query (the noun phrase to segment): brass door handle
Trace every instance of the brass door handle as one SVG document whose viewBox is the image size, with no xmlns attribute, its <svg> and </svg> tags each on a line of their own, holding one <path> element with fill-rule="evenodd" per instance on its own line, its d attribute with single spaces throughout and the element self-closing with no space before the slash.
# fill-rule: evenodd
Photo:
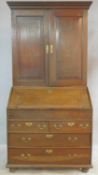
<svg viewBox="0 0 98 175">
<path fill-rule="evenodd" d="M 51 44 L 50 47 L 50 54 L 53 54 L 54 50 L 53 44 Z"/>
<path fill-rule="evenodd" d="M 48 53 L 53 54 L 54 50 L 54 48 L 53 44 L 47 45 L 49 44 L 46 44 L 45 49 L 46 54 L 50 54 Z"/>
</svg>

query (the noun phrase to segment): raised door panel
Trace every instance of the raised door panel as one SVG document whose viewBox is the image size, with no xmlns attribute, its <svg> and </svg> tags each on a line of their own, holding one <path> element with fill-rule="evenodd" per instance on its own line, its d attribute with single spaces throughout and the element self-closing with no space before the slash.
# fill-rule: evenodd
<svg viewBox="0 0 98 175">
<path fill-rule="evenodd" d="M 14 15 L 15 19 L 14 25 L 16 26 L 16 33 L 14 33 L 14 84 L 17 85 L 46 85 L 47 83 L 47 65 L 46 60 L 47 62 L 47 56 L 45 53 L 45 45 L 47 42 L 48 35 L 47 34 L 47 23 L 46 21 L 47 15 L 45 15 L 45 11 L 39 10 L 29 11 L 25 10 L 23 11 L 18 11 L 17 14 Z"/>
<path fill-rule="evenodd" d="M 84 33 L 83 26 L 83 12 L 78 10 L 55 10 L 52 14 L 50 18 L 50 70 L 50 85 L 62 86 L 69 85 L 78 85 L 84 84 L 85 80 L 84 71 L 85 73 L 85 59 L 83 53 L 83 31 Z M 51 68 L 52 66 L 52 70 Z"/>
</svg>

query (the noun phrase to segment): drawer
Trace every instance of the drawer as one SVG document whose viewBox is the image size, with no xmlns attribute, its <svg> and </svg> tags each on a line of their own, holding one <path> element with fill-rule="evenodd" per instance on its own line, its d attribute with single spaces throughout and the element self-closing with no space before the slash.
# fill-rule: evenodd
<svg viewBox="0 0 98 175">
<path fill-rule="evenodd" d="M 9 137 L 8 142 L 10 148 L 10 146 L 13 147 L 37 147 L 35 146 L 42 147 L 47 147 L 45 146 L 54 147 L 63 147 L 61 146 L 66 147 L 90 147 L 91 141 L 91 139 L 89 134 L 14 134 L 10 133 L 8 137 Z"/>
<path fill-rule="evenodd" d="M 25 121 L 9 121 L 8 124 L 8 131 L 11 132 L 26 132 L 37 133 L 41 133 L 48 132 L 48 122 L 39 122 Z"/>
<path fill-rule="evenodd" d="M 32 110 L 28 109 L 30 110 L 24 109 L 25 110 L 21 109 L 13 110 L 15 109 L 11 110 L 8 110 L 8 119 L 13 120 L 13 119 L 20 120 L 28 120 L 26 119 L 31 120 L 39 121 L 43 120 L 46 121 L 53 120 L 51 121 L 55 120 L 53 121 L 59 120 L 57 121 L 64 120 L 83 120 L 87 119 L 86 120 L 90 119 L 91 120 L 92 113 L 91 110 L 67 110 L 53 109 L 41 110 L 37 109 L 39 110 L 33 110 L 35 109 Z"/>
<path fill-rule="evenodd" d="M 84 149 L 76 148 L 78 149 L 72 148 L 73 149 L 66 148 L 68 149 L 62 148 L 49 148 L 51 147 L 45 148 L 46 147 L 42 148 L 28 148 L 30 149 L 24 148 L 9 148 L 8 151 L 8 163 L 11 164 L 29 164 L 29 165 L 33 163 L 34 164 L 47 164 L 49 163 L 53 165 L 54 164 L 59 164 L 57 165 L 63 164 L 61 165 L 69 164 L 80 165 L 85 164 L 90 164 L 90 149 Z"/>
<path fill-rule="evenodd" d="M 74 133 L 78 133 L 76 132 L 81 133 L 90 133 L 91 131 L 91 123 L 90 119 L 89 121 L 83 121 L 71 120 L 69 121 L 63 121 L 59 122 L 61 121 L 57 122 L 58 121 L 54 122 L 49 122 L 49 124 L 50 132 L 55 133 L 72 133 L 70 132 Z"/>
<path fill-rule="evenodd" d="M 39 121 L 41 122 L 27 121 L 8 121 L 8 131 L 11 132 L 23 132 L 40 133 L 50 132 L 55 133 L 72 133 L 70 132 L 75 133 L 77 132 L 82 133 L 90 133 L 91 131 L 91 123 L 90 119 L 89 121 L 76 121 L 73 120 L 69 121 L 65 121 L 45 122 Z"/>
</svg>

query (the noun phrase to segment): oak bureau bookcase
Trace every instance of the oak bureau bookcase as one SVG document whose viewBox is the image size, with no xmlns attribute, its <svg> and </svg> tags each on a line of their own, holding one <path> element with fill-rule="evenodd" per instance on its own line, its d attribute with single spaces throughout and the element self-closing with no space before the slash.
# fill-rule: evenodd
<svg viewBox="0 0 98 175">
<path fill-rule="evenodd" d="M 11 7 L 12 25 L 12 38 L 13 86 L 10 95 L 7 109 L 8 135 L 8 159 L 7 166 L 12 170 L 16 168 L 28 168 L 32 167 L 55 168 L 78 168 L 83 170 L 81 171 L 87 171 L 92 165 L 92 106 L 87 85 L 87 42 L 88 10 L 92 2 L 60 2 L 19 2 L 11 1 L 7 3 Z"/>
</svg>

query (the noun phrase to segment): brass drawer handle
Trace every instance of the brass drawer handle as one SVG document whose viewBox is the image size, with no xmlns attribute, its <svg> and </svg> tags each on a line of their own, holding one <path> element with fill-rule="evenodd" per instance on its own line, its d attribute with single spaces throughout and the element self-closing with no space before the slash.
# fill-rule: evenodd
<svg viewBox="0 0 98 175">
<path fill-rule="evenodd" d="M 11 127 L 21 127 L 21 124 L 20 123 L 16 124 L 17 123 L 13 123 L 12 122 Z"/>
<path fill-rule="evenodd" d="M 84 123 L 80 124 L 80 127 L 83 128 L 88 128 L 89 126 L 88 122 L 87 124 L 82 124 Z"/>
<path fill-rule="evenodd" d="M 11 127 L 15 127 L 15 124 L 13 123 L 12 122 Z"/>
<path fill-rule="evenodd" d="M 71 127 L 73 127 L 75 124 L 75 122 L 68 122 L 67 125 Z"/>
<path fill-rule="evenodd" d="M 24 157 L 25 157 L 25 154 L 23 153 L 19 156 Z"/>
<path fill-rule="evenodd" d="M 68 139 L 70 141 L 77 141 L 78 139 L 78 137 L 76 135 L 75 137 L 69 136 Z"/>
<path fill-rule="evenodd" d="M 32 138 L 31 137 L 27 137 L 26 139 L 26 137 L 22 137 L 21 140 L 27 142 L 32 140 Z"/>
<path fill-rule="evenodd" d="M 34 124 L 31 122 L 25 122 L 25 125 L 29 127 L 30 127 Z"/>
<path fill-rule="evenodd" d="M 56 129 L 60 129 L 64 126 L 62 124 L 56 125 L 58 124 L 54 124 L 54 126 Z"/>
<path fill-rule="evenodd" d="M 48 154 L 52 154 L 53 152 L 53 150 L 51 149 L 47 149 L 44 151 Z"/>
<path fill-rule="evenodd" d="M 49 138 L 53 138 L 53 134 L 46 134 L 46 138 L 51 139 Z"/>
<path fill-rule="evenodd" d="M 23 153 L 19 155 L 23 158 L 27 158 L 33 156 L 29 153 L 25 154 Z"/>
<path fill-rule="evenodd" d="M 41 124 L 36 125 L 41 129 L 43 129 L 47 127 L 47 125 L 45 124 L 41 125 Z"/>
</svg>

